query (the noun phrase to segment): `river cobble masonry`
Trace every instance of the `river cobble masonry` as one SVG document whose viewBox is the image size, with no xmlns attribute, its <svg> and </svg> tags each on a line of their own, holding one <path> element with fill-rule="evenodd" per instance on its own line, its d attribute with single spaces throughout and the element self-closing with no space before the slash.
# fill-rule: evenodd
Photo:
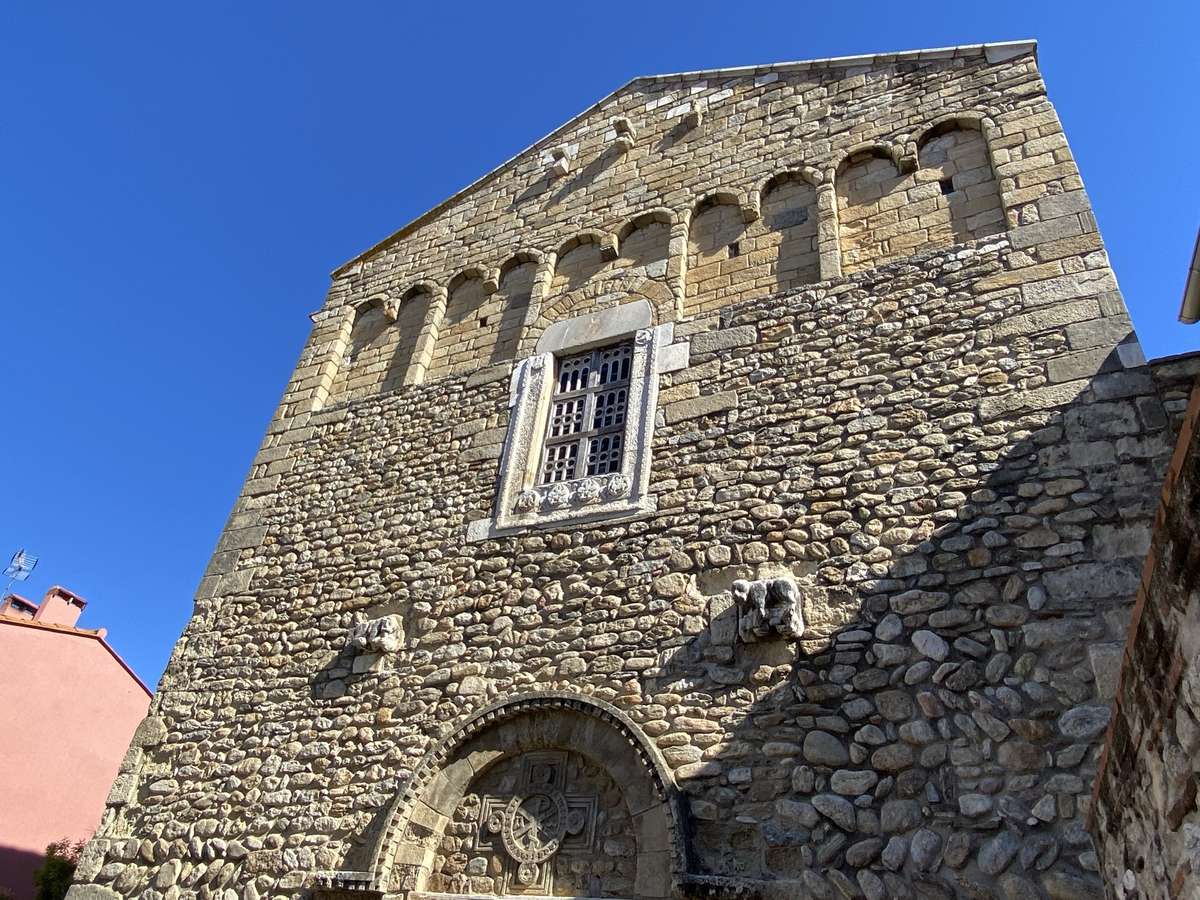
<svg viewBox="0 0 1200 900">
<path fill-rule="evenodd" d="M 637 79 L 334 273 L 332 287 L 196 596 L 195 609 L 114 786 L 102 828 L 83 854 L 71 900 L 258 900 L 358 894 L 394 898 L 557 896 L 604 898 L 1091 898 L 1104 895 L 1088 824 L 1093 782 L 1172 435 L 1162 400 L 1133 333 L 1077 169 L 1038 72 L 1034 44 L 1019 42 Z"/>
</svg>

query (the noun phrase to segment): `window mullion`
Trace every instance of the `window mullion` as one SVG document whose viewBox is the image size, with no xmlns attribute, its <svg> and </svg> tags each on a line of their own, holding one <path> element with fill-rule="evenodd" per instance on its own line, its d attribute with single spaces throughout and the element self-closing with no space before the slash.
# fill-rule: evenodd
<svg viewBox="0 0 1200 900">
<path fill-rule="evenodd" d="M 577 461 L 576 478 L 585 477 L 587 468 L 587 455 L 590 439 L 594 432 L 593 423 L 597 398 L 597 391 L 593 389 L 588 391 L 584 408 L 584 419 L 580 442 L 580 449 Z"/>
</svg>

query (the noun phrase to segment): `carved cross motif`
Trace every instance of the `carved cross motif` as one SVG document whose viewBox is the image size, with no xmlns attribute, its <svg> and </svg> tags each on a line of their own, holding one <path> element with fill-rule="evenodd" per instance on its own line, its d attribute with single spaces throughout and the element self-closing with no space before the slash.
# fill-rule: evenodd
<svg viewBox="0 0 1200 900">
<path fill-rule="evenodd" d="M 518 893 L 551 893 L 553 886 L 553 867 L 550 861 L 559 853 L 590 853 L 594 842 L 597 797 L 566 792 L 566 754 L 561 752 L 528 753 L 523 759 L 519 785 L 512 796 L 484 796 L 477 842 L 477 849 L 503 849 L 508 859 L 507 869 L 510 892 Z"/>
</svg>

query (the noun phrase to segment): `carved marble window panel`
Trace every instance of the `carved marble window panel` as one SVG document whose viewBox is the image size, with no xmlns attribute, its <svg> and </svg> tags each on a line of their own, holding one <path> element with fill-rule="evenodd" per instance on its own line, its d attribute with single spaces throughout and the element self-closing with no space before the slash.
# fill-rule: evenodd
<svg viewBox="0 0 1200 900">
<path fill-rule="evenodd" d="M 686 367 L 688 343 L 673 344 L 673 323 L 646 327 L 649 311 L 631 303 L 599 315 L 561 322 L 546 334 L 554 340 L 538 345 L 544 351 L 520 361 L 515 368 L 511 384 L 509 428 L 501 461 L 494 517 L 469 524 L 468 540 L 480 540 L 526 529 L 649 513 L 657 507 L 649 490 L 652 441 L 660 373 Z M 595 346 L 601 335 L 608 343 Z"/>
</svg>

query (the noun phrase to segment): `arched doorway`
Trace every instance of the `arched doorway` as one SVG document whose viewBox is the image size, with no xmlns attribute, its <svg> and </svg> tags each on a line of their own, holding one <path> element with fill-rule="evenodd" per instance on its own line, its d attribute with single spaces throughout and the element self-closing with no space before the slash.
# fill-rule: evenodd
<svg viewBox="0 0 1200 900">
<path fill-rule="evenodd" d="M 374 851 L 373 870 L 377 889 L 391 894 L 452 897 L 503 896 L 560 896 L 656 900 L 670 896 L 672 887 L 686 871 L 686 807 L 652 744 L 621 711 L 604 702 L 563 693 L 536 693 L 496 703 L 468 718 L 427 754 L 404 791 L 394 802 Z"/>
</svg>

